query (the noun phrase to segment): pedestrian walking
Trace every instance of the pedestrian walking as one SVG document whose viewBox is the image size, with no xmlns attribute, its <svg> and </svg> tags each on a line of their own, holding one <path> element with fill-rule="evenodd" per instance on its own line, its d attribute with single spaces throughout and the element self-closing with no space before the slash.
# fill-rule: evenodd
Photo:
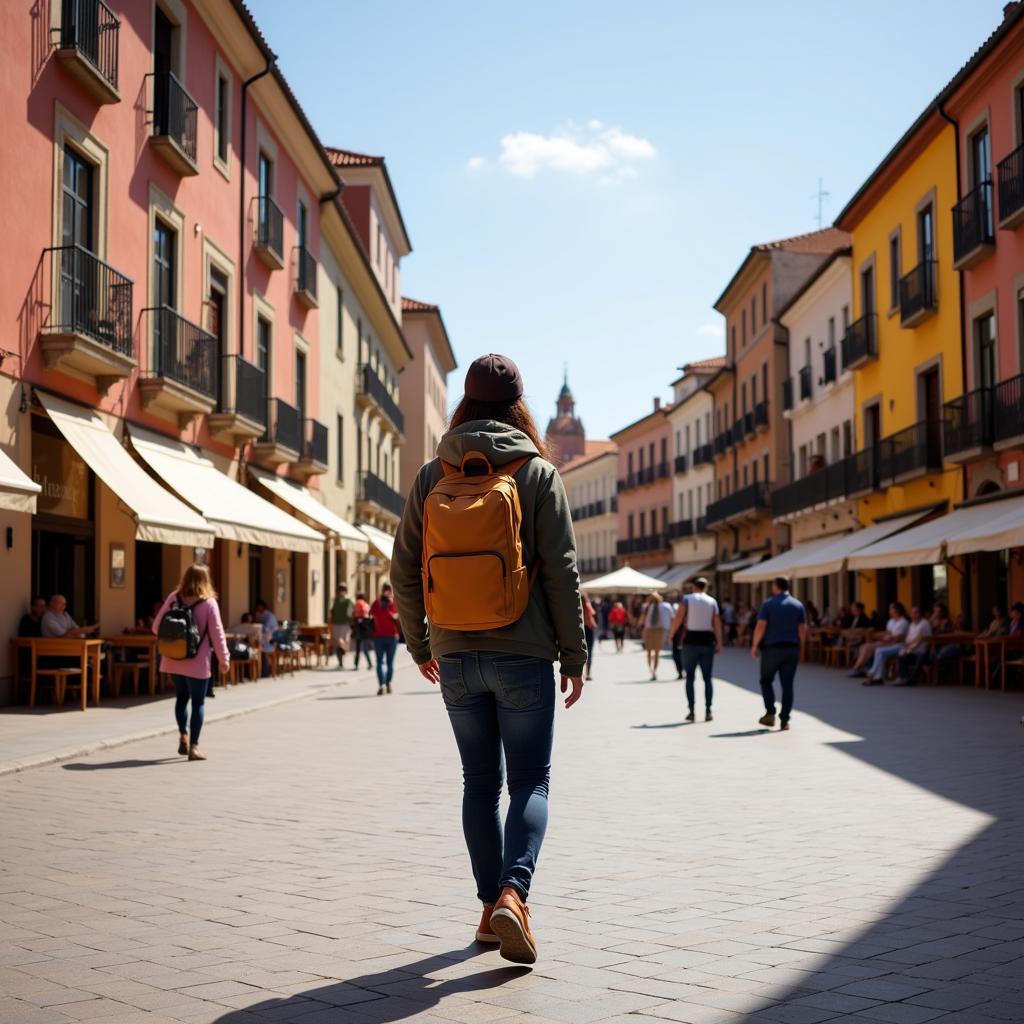
<svg viewBox="0 0 1024 1024">
<path fill-rule="evenodd" d="M 354 646 L 355 656 L 353 669 L 358 671 L 361 654 L 365 655 L 366 664 L 369 669 L 374 668 L 370 655 L 370 650 L 373 645 L 374 633 L 374 623 L 371 613 L 371 607 L 364 593 L 357 593 L 352 612 L 352 627 L 354 635 Z"/>
<path fill-rule="evenodd" d="M 772 596 L 765 601 L 759 610 L 751 647 L 751 656 L 756 659 L 760 655 L 760 684 L 766 712 L 759 720 L 759 724 L 773 728 L 776 722 L 774 680 L 778 674 L 781 690 L 780 730 L 788 730 L 794 699 L 794 680 L 806 638 L 806 613 L 803 604 L 789 593 L 789 578 L 780 575 L 772 581 Z"/>
<path fill-rule="evenodd" d="M 671 627 L 675 651 L 679 649 L 681 657 L 680 678 L 685 670 L 688 708 L 687 722 L 695 722 L 695 688 L 696 672 L 699 667 L 703 679 L 705 703 L 705 722 L 712 721 L 714 655 L 722 651 L 722 625 L 717 601 L 706 593 L 707 580 L 701 576 L 693 582 L 693 592 L 683 597 Z M 678 649 L 674 642 L 679 637 Z"/>
<path fill-rule="evenodd" d="M 332 643 L 335 649 L 340 670 L 344 668 L 343 657 L 347 649 L 350 640 L 353 602 L 349 596 L 347 584 L 343 582 L 337 585 L 336 594 L 332 602 L 330 613 Z"/>
<path fill-rule="evenodd" d="M 385 583 L 381 588 L 380 596 L 373 602 L 370 611 L 372 621 L 378 683 L 378 695 L 390 694 L 392 690 L 392 681 L 394 669 L 394 661 L 399 634 L 398 619 L 398 612 L 394 601 L 392 587 Z"/>
<path fill-rule="evenodd" d="M 648 598 L 643 613 L 643 641 L 647 666 L 651 674 L 651 681 L 657 681 L 657 671 L 662 647 L 674 617 L 674 609 L 656 593 L 651 593 Z"/>
<path fill-rule="evenodd" d="M 628 613 L 622 601 L 616 600 L 608 613 L 608 621 L 613 637 L 616 654 L 622 654 L 628 621 Z"/>
<path fill-rule="evenodd" d="M 204 720 L 206 698 L 211 676 L 211 653 L 216 654 L 221 674 L 225 675 L 231 662 L 219 608 L 209 569 L 206 565 L 194 564 L 186 569 L 175 591 L 168 595 L 156 616 L 152 627 L 161 656 L 159 670 L 171 676 L 175 687 L 175 717 L 179 732 L 178 753 L 193 761 L 206 760 L 198 744 Z"/>
<path fill-rule="evenodd" d="M 590 681 L 592 677 L 592 664 L 594 651 L 596 644 L 598 619 L 594 607 L 588 596 L 585 593 L 582 597 L 582 605 L 585 637 L 587 656 L 585 674 L 586 681 Z"/>
<path fill-rule="evenodd" d="M 438 447 L 439 458 L 422 467 L 410 492 L 395 543 L 391 571 L 408 650 L 425 678 L 440 685 L 461 758 L 464 782 L 462 821 L 482 913 L 476 936 L 481 942 L 500 943 L 501 956 L 516 963 L 534 963 L 538 947 L 530 925 L 527 902 L 547 824 L 555 700 L 554 662 L 559 660 L 565 708 L 571 707 L 582 695 L 586 648 L 574 537 L 569 506 L 561 478 L 550 461 L 523 397 L 523 381 L 512 359 L 494 354 L 476 359 L 467 372 L 465 392 Z M 503 828 L 499 810 L 505 752 L 510 800 Z"/>
</svg>

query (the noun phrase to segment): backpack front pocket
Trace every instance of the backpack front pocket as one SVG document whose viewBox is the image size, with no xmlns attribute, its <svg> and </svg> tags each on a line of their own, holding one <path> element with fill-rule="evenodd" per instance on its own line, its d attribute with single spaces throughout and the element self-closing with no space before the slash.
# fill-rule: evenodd
<svg viewBox="0 0 1024 1024">
<path fill-rule="evenodd" d="M 509 622 L 508 599 L 509 580 L 504 556 L 498 551 L 472 551 L 431 555 L 426 568 L 425 599 L 428 620 L 441 628 L 472 631 L 504 626 Z"/>
</svg>

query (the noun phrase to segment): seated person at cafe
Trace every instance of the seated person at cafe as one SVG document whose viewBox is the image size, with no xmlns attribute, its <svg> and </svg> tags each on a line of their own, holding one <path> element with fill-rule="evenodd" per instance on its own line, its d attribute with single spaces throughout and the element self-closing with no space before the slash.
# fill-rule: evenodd
<svg viewBox="0 0 1024 1024">
<path fill-rule="evenodd" d="M 32 599 L 29 611 L 23 615 L 20 621 L 17 636 L 22 637 L 42 637 L 42 620 L 48 605 L 42 596 L 37 596 Z"/>
<path fill-rule="evenodd" d="M 41 621 L 41 635 L 45 637 L 58 638 L 84 638 L 98 630 L 98 625 L 79 626 L 67 611 L 67 601 L 63 595 L 56 594 L 51 597 Z"/>
<path fill-rule="evenodd" d="M 849 621 L 843 628 L 855 630 L 864 630 L 870 628 L 870 620 L 866 613 L 864 602 L 856 601 L 850 606 Z"/>
<path fill-rule="evenodd" d="M 953 631 L 953 623 L 950 617 L 948 606 L 942 602 L 935 602 L 929 619 L 931 626 L 933 635 L 951 632 Z"/>
<path fill-rule="evenodd" d="M 850 678 L 859 678 L 868 675 L 866 668 L 870 660 L 874 658 L 876 650 L 881 647 L 896 645 L 897 649 L 904 643 L 909 624 L 904 607 L 900 602 L 893 602 L 890 606 L 890 617 L 886 624 L 885 632 L 876 641 L 864 643 L 861 647 L 850 674 Z M 873 681 L 869 679 L 867 683 Z"/>
<path fill-rule="evenodd" d="M 253 621 L 260 625 L 263 656 L 261 665 L 263 675 L 270 675 L 269 661 L 267 657 L 268 653 L 274 649 L 274 643 L 273 638 L 275 633 L 279 628 L 279 622 L 264 600 L 259 600 L 254 608 Z"/>
<path fill-rule="evenodd" d="M 997 604 L 992 607 L 992 620 L 987 628 L 978 634 L 978 638 L 982 639 L 1006 635 L 1009 629 L 1009 625 L 1002 607 Z"/>
<path fill-rule="evenodd" d="M 1024 603 L 1017 602 L 1010 608 L 1010 617 L 1008 631 L 1008 636 L 1019 636 L 1024 635 Z"/>
<path fill-rule="evenodd" d="M 915 606 L 911 610 L 910 620 L 902 618 L 901 626 L 905 625 L 903 643 L 884 641 L 875 644 L 871 666 L 863 685 L 882 685 L 886 668 L 891 659 L 903 654 L 916 652 L 923 644 L 925 653 L 928 648 L 928 640 L 931 634 L 930 625 L 922 616 L 919 608 Z M 897 604 L 900 615 L 902 615 L 902 605 Z M 898 631 L 899 627 L 893 624 L 894 631 Z"/>
<path fill-rule="evenodd" d="M 933 634 L 932 622 L 922 616 L 919 608 L 915 607 L 911 609 L 911 621 L 908 628 L 906 642 L 899 652 L 899 680 L 895 685 L 904 686 L 915 686 L 923 665 L 928 661 L 930 653 L 930 640 Z"/>
</svg>

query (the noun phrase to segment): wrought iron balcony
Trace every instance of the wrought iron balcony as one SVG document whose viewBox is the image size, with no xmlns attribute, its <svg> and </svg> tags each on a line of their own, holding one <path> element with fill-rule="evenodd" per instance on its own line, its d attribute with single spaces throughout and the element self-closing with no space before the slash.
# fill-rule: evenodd
<svg viewBox="0 0 1024 1024">
<path fill-rule="evenodd" d="M 697 516 L 696 522 L 695 533 L 700 534 L 708 532 L 707 515 Z"/>
<path fill-rule="evenodd" d="M 609 513 L 617 513 L 618 509 L 618 500 L 617 495 L 612 495 L 609 500 Z"/>
<path fill-rule="evenodd" d="M 749 437 L 755 435 L 755 419 L 753 411 L 749 411 L 744 413 L 742 417 L 742 428 L 744 437 Z"/>
<path fill-rule="evenodd" d="M 731 427 L 717 434 L 714 439 L 713 444 L 713 448 L 714 456 L 717 457 L 726 453 L 730 447 L 732 442 L 731 435 Z"/>
<path fill-rule="evenodd" d="M 708 505 L 706 511 L 707 526 L 713 528 L 735 519 L 755 516 L 769 509 L 769 483 L 755 482 L 732 493 Z"/>
<path fill-rule="evenodd" d="M 637 482 L 640 486 L 653 484 L 656 479 L 656 470 L 654 465 L 640 468 L 637 473 Z M 667 474 L 667 466 L 666 468 L 666 476 Z"/>
<path fill-rule="evenodd" d="M 394 431 L 400 435 L 404 433 L 404 415 L 396 402 L 375 370 L 368 364 L 363 364 L 357 370 L 357 401 L 364 405 L 368 404 L 376 407 L 390 424 Z"/>
<path fill-rule="evenodd" d="M 670 464 L 667 460 L 665 461 L 659 462 L 656 468 L 656 475 L 657 479 L 663 479 L 667 478 L 671 475 Z"/>
<path fill-rule="evenodd" d="M 41 345 L 46 368 L 72 370 L 92 377 L 100 390 L 105 390 L 116 380 L 126 378 L 137 366 L 132 335 L 133 319 L 133 282 L 82 246 L 70 245 L 44 250 L 41 268 L 45 287 L 49 291 L 51 281 L 55 292 L 50 295 L 48 320 L 42 330 Z"/>
<path fill-rule="evenodd" d="M 175 75 L 170 71 L 148 75 L 152 89 L 152 130 L 151 143 L 181 176 L 198 175 L 197 154 L 197 130 L 198 106 Z"/>
<path fill-rule="evenodd" d="M 220 371 L 220 396 L 216 412 L 210 414 L 208 420 L 211 431 L 214 435 L 239 445 L 249 438 L 258 438 L 265 432 L 267 421 L 267 389 L 265 372 L 238 354 L 222 356 Z"/>
<path fill-rule="evenodd" d="M 638 486 L 637 476 L 636 473 L 629 473 L 626 477 L 618 479 L 617 484 L 617 492 L 622 492 L 634 489 Z"/>
<path fill-rule="evenodd" d="M 152 343 L 149 369 L 139 378 L 139 390 L 143 406 L 175 415 L 181 427 L 196 416 L 214 411 L 219 394 L 217 339 L 200 326 L 188 320 L 171 307 L 165 305 L 142 310 Z"/>
<path fill-rule="evenodd" d="M 660 551 L 669 549 L 667 534 L 658 533 L 649 535 L 617 540 L 616 546 L 617 554 L 624 555 Z"/>
<path fill-rule="evenodd" d="M 694 533 L 694 521 L 691 519 L 684 519 L 669 524 L 668 533 L 669 539 L 686 538 L 692 537 Z"/>
<path fill-rule="evenodd" d="M 405 499 L 379 477 L 368 471 L 363 471 L 359 475 L 357 501 L 369 504 L 397 518 L 402 516 L 405 504 Z"/>
<path fill-rule="evenodd" d="M 782 382 L 783 392 L 783 409 L 786 411 L 792 411 L 794 404 L 794 382 L 792 378 L 787 378 Z"/>
<path fill-rule="evenodd" d="M 1024 144 L 1015 150 L 998 164 L 999 228 L 1012 229 L 1024 221 Z"/>
<path fill-rule="evenodd" d="M 713 457 L 712 446 L 711 443 L 700 445 L 694 449 L 692 456 L 692 463 L 694 467 L 713 462 Z"/>
<path fill-rule="evenodd" d="M 608 503 L 602 499 L 578 507 L 572 510 L 571 515 L 573 519 L 577 521 L 584 520 L 605 514 L 608 510 Z"/>
<path fill-rule="evenodd" d="M 295 297 L 307 308 L 312 309 L 318 307 L 317 290 L 317 277 L 318 265 L 316 260 L 307 248 L 298 245 L 295 249 L 296 267 Z"/>
<path fill-rule="evenodd" d="M 267 196 L 254 197 L 255 211 L 255 241 L 254 246 L 256 254 L 270 270 L 284 268 L 283 241 L 283 213 L 271 197 Z"/>
<path fill-rule="evenodd" d="M 308 476 L 326 472 L 328 465 L 328 454 L 329 436 L 327 426 L 312 418 L 307 418 L 302 421 L 302 446 L 299 458 L 294 465 L 295 470 Z"/>
<path fill-rule="evenodd" d="M 299 460 L 303 445 L 303 424 L 300 410 L 279 398 L 271 398 L 268 403 L 267 424 L 266 430 L 253 448 L 253 455 L 256 460 L 271 465 L 278 465 L 285 462 L 293 463 Z"/>
<path fill-rule="evenodd" d="M 674 460 L 674 472 L 677 474 L 685 474 L 687 471 L 687 457 L 684 453 L 676 456 Z"/>
<path fill-rule="evenodd" d="M 824 471 L 818 471 L 795 480 L 772 491 L 770 498 L 772 517 L 777 518 L 786 516 L 829 500 L 826 475 Z"/>
<path fill-rule="evenodd" d="M 987 388 L 980 388 L 962 395 L 943 406 L 943 439 L 944 457 L 947 462 L 961 463 L 971 461 L 985 454 L 992 444 L 992 391 Z"/>
<path fill-rule="evenodd" d="M 863 316 L 849 325 L 841 343 L 842 368 L 844 371 L 854 369 L 877 357 L 877 314 L 871 313 Z"/>
<path fill-rule="evenodd" d="M 60 0 L 60 22 L 57 29 L 56 56 L 61 65 L 81 83 L 100 104 L 120 102 L 118 87 L 120 21 L 104 0 Z"/>
<path fill-rule="evenodd" d="M 993 447 L 998 451 L 1024 443 L 1024 373 L 998 383 L 993 390 Z"/>
<path fill-rule="evenodd" d="M 812 392 L 812 369 L 810 364 L 800 368 L 798 373 L 799 389 L 799 396 L 801 401 L 811 400 Z"/>
<path fill-rule="evenodd" d="M 881 440 L 877 447 L 877 481 L 883 486 L 904 481 L 931 471 L 942 470 L 942 422 L 921 421 Z"/>
<path fill-rule="evenodd" d="M 954 270 L 967 269 L 980 261 L 991 251 L 995 244 L 994 229 L 993 193 L 991 180 L 985 180 L 966 195 L 952 209 L 953 222 Z"/>
<path fill-rule="evenodd" d="M 937 311 L 936 273 L 937 262 L 933 260 L 923 260 L 899 281 L 901 326 L 907 328 L 915 326 Z"/>
<path fill-rule="evenodd" d="M 824 386 L 835 382 L 837 378 L 837 356 L 835 347 L 833 346 L 824 351 L 823 356 L 823 375 L 822 382 Z"/>
<path fill-rule="evenodd" d="M 769 428 L 769 404 L 767 398 L 755 404 L 753 412 L 755 431 Z"/>
</svg>

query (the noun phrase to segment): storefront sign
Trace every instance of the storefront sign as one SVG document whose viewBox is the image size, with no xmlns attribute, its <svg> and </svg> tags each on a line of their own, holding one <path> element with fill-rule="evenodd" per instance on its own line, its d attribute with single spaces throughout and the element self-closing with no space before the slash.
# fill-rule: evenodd
<svg viewBox="0 0 1024 1024">
<path fill-rule="evenodd" d="M 82 519 L 89 519 L 88 466 L 64 439 L 40 432 L 33 432 L 32 439 L 32 478 L 42 489 L 37 501 L 37 513 Z"/>
<path fill-rule="evenodd" d="M 110 543 L 110 587 L 115 588 L 121 588 L 125 587 L 126 565 L 126 555 L 125 546 L 120 543 Z"/>
</svg>

